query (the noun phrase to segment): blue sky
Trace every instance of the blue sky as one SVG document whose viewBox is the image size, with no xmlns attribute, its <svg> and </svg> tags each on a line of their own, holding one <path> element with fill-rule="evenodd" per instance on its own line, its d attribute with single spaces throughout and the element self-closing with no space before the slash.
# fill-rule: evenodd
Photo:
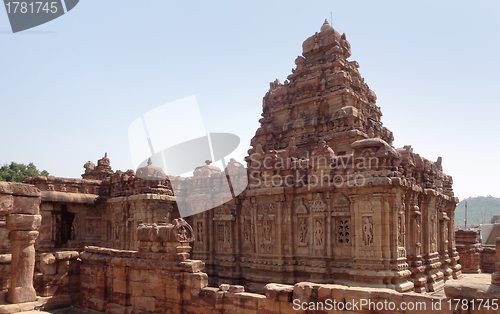
<svg viewBox="0 0 500 314">
<path fill-rule="evenodd" d="M 442 155 L 444 171 L 453 176 L 456 195 L 461 198 L 482 195 L 500 196 L 500 168 L 496 165 L 500 150 L 497 137 L 500 133 L 500 106 L 497 93 L 499 84 L 500 4 L 496 1 L 246 1 L 194 1 L 82 0 L 72 11 L 55 20 L 27 31 L 12 35 L 6 12 L 0 12 L 0 117 L 0 164 L 15 162 L 32 163 L 56 176 L 79 177 L 87 160 L 95 162 L 107 152 L 114 170 L 132 169 L 127 130 L 131 122 L 142 114 L 159 106 L 195 94 L 208 132 L 225 132 L 239 134 L 246 149 L 258 126 L 264 96 L 271 82 L 277 78 L 284 81 L 291 72 L 304 40 L 319 30 L 325 18 L 333 17 L 333 28 L 346 35 L 352 47 L 352 59 L 359 62 L 361 75 L 377 95 L 384 125 L 394 132 L 394 146 L 412 145 L 414 151 L 431 161 Z"/>
</svg>

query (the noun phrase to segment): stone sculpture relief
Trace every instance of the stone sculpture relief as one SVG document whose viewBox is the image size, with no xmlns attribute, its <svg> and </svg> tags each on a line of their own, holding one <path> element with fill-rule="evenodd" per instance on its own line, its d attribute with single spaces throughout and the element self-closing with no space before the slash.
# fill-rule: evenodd
<svg viewBox="0 0 500 314">
<path fill-rule="evenodd" d="M 298 242 L 301 244 L 307 244 L 307 234 L 308 224 L 307 220 L 309 220 L 305 217 L 302 217 L 298 219 L 299 230 L 298 237 Z"/>
<path fill-rule="evenodd" d="M 372 246 L 373 244 L 373 218 L 370 216 L 364 216 L 362 219 L 362 224 L 363 224 L 362 228 L 363 236 L 363 242 L 365 246 Z"/>
<path fill-rule="evenodd" d="M 319 246 L 323 246 L 323 233 L 324 235 L 323 226 L 323 221 L 319 219 L 318 218 L 315 222 L 315 228 L 314 233 L 315 245 Z"/>
</svg>

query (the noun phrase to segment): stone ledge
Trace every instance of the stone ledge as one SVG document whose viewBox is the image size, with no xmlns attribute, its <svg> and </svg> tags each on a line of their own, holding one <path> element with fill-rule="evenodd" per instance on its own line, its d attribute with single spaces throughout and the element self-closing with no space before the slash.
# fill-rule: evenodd
<svg viewBox="0 0 500 314">
<path fill-rule="evenodd" d="M 0 264 L 4 264 L 11 263 L 12 258 L 12 254 L 0 254 Z"/>
<path fill-rule="evenodd" d="M 39 189 L 32 185 L 10 182 L 0 182 L 0 194 L 7 194 L 19 196 L 28 196 L 37 197 L 41 196 L 41 193 Z"/>
<path fill-rule="evenodd" d="M 108 199 L 107 202 L 111 203 L 128 201 L 139 200 L 153 200 L 170 201 L 175 202 L 177 197 L 173 196 L 160 194 L 152 194 L 148 193 L 146 194 L 140 194 L 128 196 L 113 197 Z"/>
<path fill-rule="evenodd" d="M 43 303 L 43 302 L 42 298 L 38 297 L 36 301 L 17 304 L 10 304 L 5 301 L 6 292 L 2 291 L 1 293 L 0 291 L 0 314 L 22 313 L 25 312 L 31 311 L 35 309 L 35 307 L 40 307 Z M 37 311 L 36 313 L 41 313 Z"/>
<path fill-rule="evenodd" d="M 445 283 L 444 290 L 447 298 L 452 299 L 466 299 L 470 300 L 475 299 L 500 299 L 500 286 L 494 285 L 491 284 L 491 274 L 468 274 L 459 280 L 450 280 Z"/>
<path fill-rule="evenodd" d="M 92 194 L 74 193 L 63 192 L 51 191 L 41 191 L 41 198 L 43 202 L 60 202 L 69 203 L 90 204 L 94 204 L 99 197 L 99 195 Z"/>
</svg>

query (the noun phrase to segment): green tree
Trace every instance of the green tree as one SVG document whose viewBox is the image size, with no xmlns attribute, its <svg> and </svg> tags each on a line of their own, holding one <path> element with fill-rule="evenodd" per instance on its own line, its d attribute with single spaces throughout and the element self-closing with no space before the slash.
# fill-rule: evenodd
<svg viewBox="0 0 500 314">
<path fill-rule="evenodd" d="M 33 163 L 29 163 L 28 165 L 11 162 L 10 165 L 6 164 L 0 167 L 0 181 L 13 182 L 23 182 L 26 178 L 40 176 L 49 176 L 49 174 L 46 170 L 40 171 L 37 169 Z"/>
</svg>

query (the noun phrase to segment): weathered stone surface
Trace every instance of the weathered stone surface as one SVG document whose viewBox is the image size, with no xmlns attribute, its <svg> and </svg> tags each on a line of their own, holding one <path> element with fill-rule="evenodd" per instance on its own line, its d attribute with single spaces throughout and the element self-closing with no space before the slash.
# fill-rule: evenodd
<svg viewBox="0 0 500 314">
<path fill-rule="evenodd" d="M 11 277 L 11 283 L 6 298 L 9 303 L 19 303 L 35 301 L 36 299 L 36 293 L 33 287 L 33 279 L 35 259 L 34 241 L 38 236 L 38 231 L 11 231 L 9 234 L 9 239 L 11 240 L 12 248 Z"/>
<path fill-rule="evenodd" d="M 13 209 L 14 198 L 12 195 L 6 194 L 0 194 L 0 214 L 4 215 L 7 214 L 11 213 Z"/>
<path fill-rule="evenodd" d="M 31 197 L 15 196 L 14 199 L 14 204 L 13 208 L 12 213 L 21 214 L 39 215 L 39 209 L 41 201 L 39 197 Z"/>
<path fill-rule="evenodd" d="M 41 225 L 41 215 L 36 215 L 16 214 L 10 214 L 6 216 L 6 226 L 8 230 L 38 230 Z"/>
<path fill-rule="evenodd" d="M 41 191 L 41 198 L 43 202 L 52 202 L 84 204 L 94 204 L 99 197 L 99 196 L 94 194 L 72 193 L 52 191 Z"/>
<path fill-rule="evenodd" d="M 492 284 L 497 286 L 500 287 L 500 261 L 495 264 L 495 271 L 492 275 L 491 282 Z M 496 241 L 496 255 L 499 260 L 500 258 L 500 238 L 497 238 Z"/>
<path fill-rule="evenodd" d="M 54 275 L 57 273 L 56 262 L 56 258 L 53 254 L 49 253 L 44 253 L 40 255 L 40 271 L 45 275 Z"/>
<path fill-rule="evenodd" d="M 55 258 L 59 260 L 67 260 L 76 258 L 79 256 L 79 252 L 77 251 L 60 251 L 55 253 Z"/>
<path fill-rule="evenodd" d="M 459 255 L 455 248 L 454 211 L 457 200 L 453 194 L 451 177 L 443 173 L 441 158 L 434 162 L 421 157 L 409 146 L 397 149 L 392 146 L 393 134 L 381 122 L 381 109 L 376 104 L 376 97 L 359 73 L 357 61 L 347 61 L 352 52 L 346 38 L 325 22 L 320 31 L 304 41 L 302 56 L 297 58 L 295 67 L 284 83 L 272 82 L 263 102 L 263 116 L 246 158 L 249 178 L 244 166 L 231 159 L 225 172 L 209 164 L 197 168 L 192 178 L 166 178 L 161 170 L 150 164 L 136 171 L 112 171 L 107 154 L 95 164 L 87 161 L 82 179 L 39 177 L 26 180 L 30 185 L 0 185 L 0 195 L 29 196 L 17 201 L 20 212 L 7 215 L 7 226 L 11 231 L 13 273 L 20 274 L 13 282 L 9 295 L 17 301 L 32 298 L 28 276 L 33 276 L 34 256 L 33 242 L 40 223 L 40 217 L 20 214 L 37 214 L 38 188 L 42 190 L 43 235 L 38 246 L 44 249 L 101 245 L 108 248 L 89 247 L 80 255 L 76 252 L 61 252 L 41 256 L 37 287 L 42 295 L 69 294 L 71 283 L 81 283 L 80 305 L 94 311 L 122 312 L 255 313 L 285 313 L 290 310 L 292 298 L 314 301 L 328 297 L 358 300 L 365 298 L 388 298 L 402 300 L 399 294 L 381 288 L 403 291 L 434 291 L 450 279 L 460 277 Z M 240 173 L 250 186 L 237 199 L 193 216 L 187 222 L 179 218 L 175 200 L 187 200 L 193 210 L 227 198 L 229 193 L 215 190 L 231 174 Z M 207 262 L 209 272 L 218 276 L 210 278 L 221 290 L 207 288 L 208 276 L 202 271 L 206 265 L 201 260 Z M 350 288 L 314 282 L 370 285 L 377 288 Z M 11 208 L 7 196 L 0 208 L 16 211 L 16 199 Z M 230 283 L 245 284 L 249 291 L 264 291 L 266 296 L 244 292 L 242 287 Z M 81 269 L 77 270 L 71 266 L 78 256 L 82 259 Z M 232 187 L 238 186 L 239 178 L 231 175 Z M 193 240 L 193 261 L 188 258 Z M 296 285 L 266 284 L 271 281 Z"/>
<path fill-rule="evenodd" d="M 421 157 L 409 146 L 397 149 L 392 146 L 393 134 L 381 122 L 382 111 L 376 104 L 376 96 L 360 75 L 358 63 L 347 59 L 350 55 L 350 43 L 327 23 L 322 29 L 304 42 L 302 55 L 295 60 L 296 66 L 285 82 L 273 81 L 263 100 L 263 114 L 247 156 L 248 186 L 235 203 L 228 203 L 188 218 L 195 234 L 192 256 L 207 262 L 209 272 L 217 273 L 219 278 L 213 281 L 238 283 L 244 280 L 248 291 L 261 291 L 268 282 L 293 283 L 306 280 L 332 284 L 340 277 L 344 282 L 390 288 L 399 291 L 433 291 L 446 281 L 461 276 L 454 238 L 454 210 L 458 200 L 453 195 L 452 178 L 443 172 L 441 158 L 434 162 Z M 183 180 L 183 184 L 191 184 L 193 194 L 209 190 L 218 180 L 217 175 L 204 168 L 205 175 Z M 222 196 L 216 195 L 207 199 L 187 193 L 186 197 L 195 211 Z M 172 179 L 174 191 L 177 184 Z"/>
<path fill-rule="evenodd" d="M 222 291 L 228 291 L 230 287 L 230 285 L 226 284 L 222 284 L 219 286 L 219 290 Z"/>
<path fill-rule="evenodd" d="M 457 230 L 455 233 L 456 241 L 457 243 L 466 244 L 473 244 L 478 243 L 478 231 L 474 230 Z"/>
<path fill-rule="evenodd" d="M 244 286 L 238 285 L 231 285 L 228 291 L 228 292 L 233 293 L 238 293 L 245 292 L 245 290 Z"/>
<path fill-rule="evenodd" d="M 40 197 L 40 190 L 34 186 L 28 184 L 9 182 L 0 182 L 0 194 L 7 194 L 19 196 L 25 196 Z"/>
<path fill-rule="evenodd" d="M 452 299 L 465 299 L 469 300 L 478 299 L 500 299 L 500 286 L 494 285 L 491 284 L 490 274 L 478 274 L 476 275 L 470 274 L 459 280 L 448 281 L 445 285 L 444 290 L 447 298 Z"/>
<path fill-rule="evenodd" d="M 290 302 L 292 299 L 293 292 L 295 287 L 291 285 L 287 285 L 270 283 L 265 286 L 264 290 L 266 298 L 279 301 L 286 302 Z"/>
</svg>

